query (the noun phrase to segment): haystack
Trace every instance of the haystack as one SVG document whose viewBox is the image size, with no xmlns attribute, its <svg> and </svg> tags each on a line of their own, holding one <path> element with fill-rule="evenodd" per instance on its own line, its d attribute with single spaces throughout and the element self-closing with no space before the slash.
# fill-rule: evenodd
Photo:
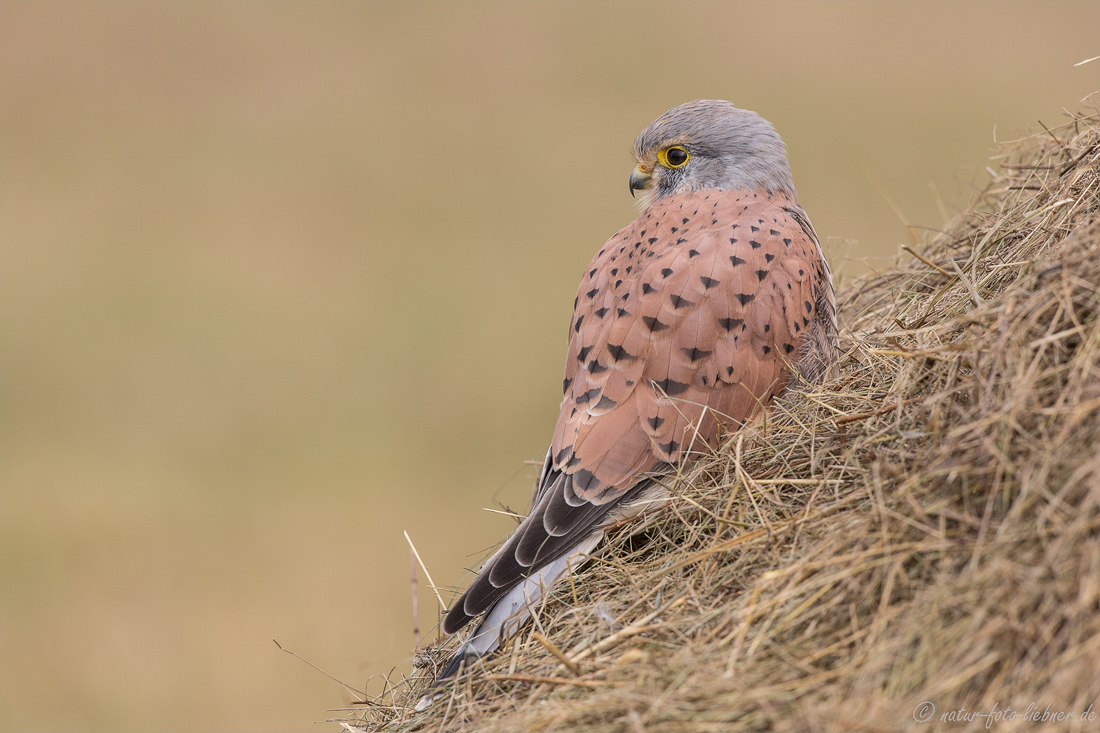
<svg viewBox="0 0 1100 733">
<path fill-rule="evenodd" d="M 411 710 L 455 642 L 421 653 L 417 670 L 342 718 L 346 726 L 376 731 L 730 731 L 923 730 L 1100 730 L 1100 115 L 1093 111 L 1000 148 L 988 188 L 945 231 L 930 236 L 892 269 L 853 281 L 839 292 L 843 356 L 835 378 L 813 391 L 788 394 L 753 428 L 730 436 L 722 449 L 688 467 L 672 482 L 674 501 L 643 528 L 625 525 L 581 572 L 584 582 L 562 583 L 534 620 L 501 654 L 482 662 L 423 714 Z"/>
</svg>

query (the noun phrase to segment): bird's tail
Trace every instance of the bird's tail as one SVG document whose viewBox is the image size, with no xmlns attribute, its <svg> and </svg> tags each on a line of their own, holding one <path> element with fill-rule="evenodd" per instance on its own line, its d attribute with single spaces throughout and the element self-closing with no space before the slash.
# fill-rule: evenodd
<svg viewBox="0 0 1100 733">
<path fill-rule="evenodd" d="M 489 609 L 476 625 L 437 678 L 431 690 L 421 699 L 416 707 L 418 711 L 426 708 L 431 704 L 441 685 L 458 672 L 464 663 L 468 667 L 475 659 L 492 653 L 498 649 L 503 641 L 516 632 L 555 584 L 565 573 L 577 568 L 600 542 L 604 536 L 603 529 L 597 529 L 578 542 L 568 554 L 544 566 L 515 587 Z"/>
</svg>

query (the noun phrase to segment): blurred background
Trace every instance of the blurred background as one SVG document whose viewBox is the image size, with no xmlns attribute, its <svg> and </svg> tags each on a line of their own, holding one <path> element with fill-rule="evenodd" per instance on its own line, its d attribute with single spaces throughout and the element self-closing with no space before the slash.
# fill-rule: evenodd
<svg viewBox="0 0 1100 733">
<path fill-rule="evenodd" d="M 555 420 L 570 309 L 580 275 L 601 243 L 636 214 L 627 187 L 633 136 L 665 109 L 697 97 L 727 98 L 772 120 L 786 140 L 800 196 L 842 277 L 885 265 L 907 238 L 889 199 L 914 223 L 937 228 L 983 185 L 993 143 L 1055 124 L 1100 84 L 1100 63 L 1073 65 L 1099 53 L 1100 2 L 438 3 L 3 3 L 0 8 L 0 724 L 2 730 L 336 730 L 321 722 L 352 699 L 341 687 L 276 647 L 272 639 L 354 686 L 381 694 L 385 672 L 408 673 L 414 644 L 407 529 L 438 584 L 455 587 L 514 523 L 481 507 L 526 508 L 534 470 L 523 461 L 541 459 Z M 431 640 L 439 606 L 421 575 L 419 628 Z"/>
</svg>

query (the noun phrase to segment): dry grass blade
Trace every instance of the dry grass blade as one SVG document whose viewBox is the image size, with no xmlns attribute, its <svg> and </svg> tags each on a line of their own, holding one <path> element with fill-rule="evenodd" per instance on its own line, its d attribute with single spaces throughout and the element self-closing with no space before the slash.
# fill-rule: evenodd
<svg viewBox="0 0 1100 733">
<path fill-rule="evenodd" d="M 347 723 L 373 731 L 437 730 L 470 731 L 565 730 L 575 731 L 892 730 L 913 728 L 916 707 L 930 701 L 939 711 L 921 730 L 963 730 L 967 726 L 939 719 L 942 711 L 1030 705 L 1080 714 L 1100 701 L 1100 135 L 1095 112 L 1003 147 L 994 181 L 963 215 L 913 249 L 916 259 L 849 284 L 839 296 L 844 357 L 835 380 L 810 394 L 789 394 L 773 407 L 765 424 L 743 432 L 678 477 L 670 505 L 639 532 L 627 525 L 614 530 L 602 554 L 556 591 L 539 614 L 540 645 L 528 631 L 458 680 L 448 701 L 417 715 L 410 709 L 433 677 L 431 664 L 390 690 L 390 705 L 376 705 Z M 586 681 L 555 677 L 559 662 L 583 661 Z M 1095 730 L 1095 723 L 1077 718 L 1060 729 Z M 450 641 L 428 654 L 442 660 L 456 644 Z"/>
</svg>

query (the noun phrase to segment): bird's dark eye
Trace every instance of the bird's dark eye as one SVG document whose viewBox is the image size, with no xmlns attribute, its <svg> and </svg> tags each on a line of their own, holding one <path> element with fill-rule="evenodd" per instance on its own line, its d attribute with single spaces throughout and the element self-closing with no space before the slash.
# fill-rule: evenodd
<svg viewBox="0 0 1100 733">
<path fill-rule="evenodd" d="M 683 166 L 688 160 L 690 156 L 684 148 L 679 146 L 673 146 L 661 152 L 659 157 L 665 159 L 660 161 L 670 168 L 677 168 Z"/>
</svg>

